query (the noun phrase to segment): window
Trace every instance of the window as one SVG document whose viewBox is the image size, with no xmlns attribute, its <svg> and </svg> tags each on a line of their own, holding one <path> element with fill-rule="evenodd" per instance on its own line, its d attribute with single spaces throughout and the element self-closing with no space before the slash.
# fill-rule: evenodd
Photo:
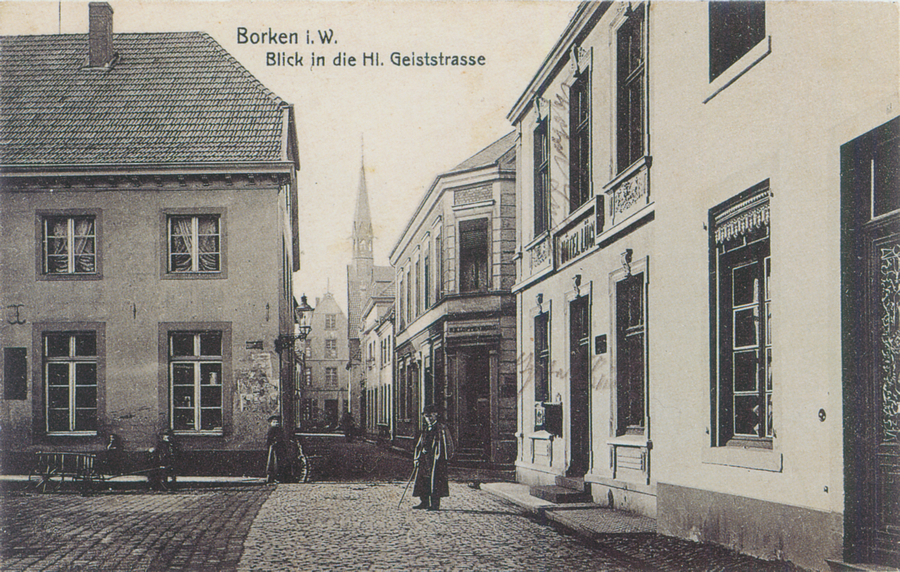
<svg viewBox="0 0 900 572">
<path fill-rule="evenodd" d="M 413 304 L 412 293 L 412 282 L 410 274 L 411 270 L 411 264 L 406 270 L 406 290 L 405 295 L 406 305 L 406 320 L 409 324 L 412 320 L 412 310 L 411 308 Z"/>
<path fill-rule="evenodd" d="M 76 216 L 48 216 L 42 217 L 42 242 L 43 246 L 42 265 L 42 275 L 89 275 L 98 273 L 96 215 Z"/>
<path fill-rule="evenodd" d="M 337 385 L 338 381 L 337 368 L 335 367 L 325 367 L 325 380 L 326 384 L 333 385 Z"/>
<path fill-rule="evenodd" d="M 180 216 L 168 216 L 168 273 L 215 273 L 221 270 L 220 230 L 220 215 Z"/>
<path fill-rule="evenodd" d="M 423 267 L 423 284 L 424 304 L 424 308 L 427 309 L 431 306 L 431 279 L 430 252 L 431 246 L 429 241 L 426 247 L 424 256 Z"/>
<path fill-rule="evenodd" d="M 718 346 L 717 391 L 718 433 L 713 444 L 724 445 L 731 443 L 769 445 L 774 435 L 772 408 L 773 394 L 771 316 L 768 182 L 766 182 L 714 211 L 711 215 L 713 234 L 711 241 L 714 249 L 711 262 L 715 268 L 713 291 L 717 306 L 712 313 L 716 322 L 714 332 Z"/>
<path fill-rule="evenodd" d="M 622 26 L 617 31 L 617 161 L 618 173 L 625 170 L 643 155 L 644 127 L 644 81 L 645 69 L 643 39 L 644 8 L 641 6 L 631 12 Z"/>
<path fill-rule="evenodd" d="M 435 239 L 436 275 L 435 284 L 436 289 L 435 300 L 437 303 L 443 296 L 444 264 L 444 260 L 442 246 L 442 238 L 440 234 L 436 234 Z"/>
<path fill-rule="evenodd" d="M 709 6 L 709 78 L 711 82 L 720 75 L 765 38 L 765 1 L 710 1 Z"/>
<path fill-rule="evenodd" d="M 398 418 L 402 420 L 408 420 L 409 418 L 407 399 L 407 372 L 405 364 L 401 363 L 398 368 L 398 393 L 400 398 L 398 401 Z"/>
<path fill-rule="evenodd" d="M 223 337 L 221 331 L 212 331 L 190 332 L 176 331 L 169 333 L 169 372 L 171 387 L 171 428 L 177 431 L 210 431 L 221 432 L 223 425 L 223 392 L 222 388 L 223 352 Z"/>
<path fill-rule="evenodd" d="M 585 71 L 577 77 L 570 90 L 570 155 L 569 159 L 570 177 L 570 211 L 574 211 L 590 198 L 590 115 L 590 91 L 589 72 Z"/>
<path fill-rule="evenodd" d="M 325 314 L 325 330 L 332 330 L 336 329 L 336 314 Z"/>
<path fill-rule="evenodd" d="M 42 350 L 44 363 L 46 431 L 50 433 L 95 433 L 98 426 L 98 351 L 97 334 L 93 331 L 78 331 L 76 332 L 52 332 L 44 333 L 42 339 Z"/>
<path fill-rule="evenodd" d="M 549 168 L 550 146 L 548 131 L 548 119 L 545 117 L 539 121 L 534 132 L 534 235 L 537 236 L 549 229 L 550 195 L 550 187 Z"/>
<path fill-rule="evenodd" d="M 645 362 L 645 350 L 644 273 L 631 274 L 616 283 L 616 420 L 617 424 L 616 435 L 635 434 L 643 434 L 645 406 L 644 376 Z"/>
<path fill-rule="evenodd" d="M 405 327 L 406 320 L 405 319 L 405 304 L 404 297 L 405 291 L 404 284 L 405 284 L 402 270 L 398 277 L 398 282 L 399 286 L 397 294 L 399 310 L 398 314 L 399 326 L 401 329 Z"/>
<path fill-rule="evenodd" d="M 421 263 L 418 259 L 415 264 L 415 315 L 418 316 L 422 311 L 422 292 L 421 269 Z"/>
<path fill-rule="evenodd" d="M 535 351 L 534 355 L 535 363 L 534 367 L 535 385 L 535 402 L 546 402 L 549 398 L 549 360 L 550 354 L 549 349 L 549 312 L 543 312 L 534 317 L 534 335 Z"/>
<path fill-rule="evenodd" d="M 325 358 L 333 359 L 337 358 L 337 339 L 325 339 Z"/>
<path fill-rule="evenodd" d="M 482 291 L 488 289 L 488 219 L 480 219 L 460 221 L 459 225 L 460 241 L 460 292 L 466 292 Z"/>
</svg>

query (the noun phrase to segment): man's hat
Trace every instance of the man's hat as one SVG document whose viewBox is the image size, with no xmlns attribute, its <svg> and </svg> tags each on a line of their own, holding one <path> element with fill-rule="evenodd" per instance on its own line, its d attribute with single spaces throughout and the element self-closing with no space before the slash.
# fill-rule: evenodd
<svg viewBox="0 0 900 572">
<path fill-rule="evenodd" d="M 281 416 L 277 415 L 273 415 L 268 418 L 269 423 L 270 422 L 274 421 L 281 422 Z"/>
</svg>

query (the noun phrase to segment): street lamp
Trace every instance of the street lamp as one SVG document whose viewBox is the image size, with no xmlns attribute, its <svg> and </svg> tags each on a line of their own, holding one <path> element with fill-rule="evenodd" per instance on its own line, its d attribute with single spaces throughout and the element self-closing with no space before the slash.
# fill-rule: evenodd
<svg viewBox="0 0 900 572">
<path fill-rule="evenodd" d="M 287 363 L 288 370 L 291 374 L 290 378 L 292 387 L 287 392 L 282 384 L 282 403 L 285 428 L 293 431 L 295 412 L 294 403 L 295 397 L 299 400 L 298 380 L 295 376 L 294 358 L 295 360 L 294 342 L 306 340 L 311 330 L 309 322 L 309 315 L 314 309 L 308 304 L 306 295 L 303 294 L 299 305 L 295 303 L 294 311 L 295 333 L 289 334 L 281 334 L 275 338 L 275 349 L 282 357 L 283 363 Z M 305 367 L 305 359 L 300 361 L 301 369 Z M 288 352 L 287 357 L 283 356 L 286 349 Z M 300 377 L 302 379 L 302 371 Z"/>
</svg>

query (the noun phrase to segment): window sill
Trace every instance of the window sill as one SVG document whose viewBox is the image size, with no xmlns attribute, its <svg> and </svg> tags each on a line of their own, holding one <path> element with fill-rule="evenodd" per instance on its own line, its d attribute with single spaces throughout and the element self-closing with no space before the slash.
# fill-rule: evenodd
<svg viewBox="0 0 900 572">
<path fill-rule="evenodd" d="M 489 200 L 459 205 L 453 205 L 451 209 L 455 212 L 485 207 L 492 207 L 496 202 L 492 199 Z"/>
<path fill-rule="evenodd" d="M 177 431 L 177 430 L 173 433 L 177 436 L 182 437 L 223 437 L 225 433 L 221 430 L 215 431 Z"/>
<path fill-rule="evenodd" d="M 617 187 L 623 182 L 631 177 L 645 166 L 649 169 L 652 164 L 652 157 L 649 155 L 644 155 L 632 163 L 626 168 L 621 171 L 611 180 L 602 187 L 602 191 L 606 193 Z"/>
<path fill-rule="evenodd" d="M 40 274 L 37 276 L 37 280 L 42 281 L 95 281 L 102 280 L 102 274 L 98 273 L 72 273 L 70 274 Z"/>
<path fill-rule="evenodd" d="M 774 472 L 782 472 L 783 466 L 783 455 L 770 449 L 755 447 L 746 447 L 726 446 L 724 447 L 704 448 L 701 457 L 702 463 Z"/>
<path fill-rule="evenodd" d="M 212 273 L 199 273 L 191 272 L 177 273 L 167 272 L 162 275 L 161 279 L 176 280 L 209 280 L 224 279 L 228 277 L 224 271 Z"/>
<path fill-rule="evenodd" d="M 550 233 L 549 230 L 546 230 L 541 233 L 535 236 L 529 243 L 525 245 L 519 253 L 517 253 L 521 258 L 522 252 L 531 250 L 538 244 L 542 242 L 547 239 Z"/>
<path fill-rule="evenodd" d="M 608 439 L 606 442 L 609 446 L 641 448 L 652 448 L 652 442 L 647 439 L 644 435 L 622 435 L 617 437 Z"/>
<path fill-rule="evenodd" d="M 750 69 L 771 53 L 771 36 L 767 36 L 737 61 L 716 78 L 709 83 L 709 94 L 703 101 L 704 104 L 708 102 L 734 82 Z"/>
<path fill-rule="evenodd" d="M 72 431 L 70 432 L 47 432 L 45 437 L 54 437 L 52 438 L 61 437 L 96 437 L 98 432 L 92 431 Z"/>
</svg>

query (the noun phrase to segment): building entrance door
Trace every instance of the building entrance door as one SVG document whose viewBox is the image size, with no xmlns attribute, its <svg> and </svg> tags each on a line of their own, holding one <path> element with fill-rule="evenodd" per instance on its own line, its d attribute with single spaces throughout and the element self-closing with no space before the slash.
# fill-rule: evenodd
<svg viewBox="0 0 900 572">
<path fill-rule="evenodd" d="M 466 349 L 459 352 L 459 374 L 457 378 L 458 387 L 459 445 L 460 452 L 469 452 L 482 457 L 486 455 L 489 444 L 490 416 L 490 360 L 487 348 L 479 347 Z"/>
<path fill-rule="evenodd" d="M 843 332 L 845 435 L 845 473 L 847 490 L 845 496 L 845 559 L 900 567 L 900 407 L 900 242 L 900 117 L 842 146 L 842 208 Z"/>
<path fill-rule="evenodd" d="M 589 411 L 590 393 L 590 335 L 589 298 L 584 295 L 570 303 L 570 398 L 569 402 L 570 416 L 569 434 L 571 450 L 571 459 L 567 472 L 568 476 L 583 477 L 589 467 L 590 441 Z"/>
<path fill-rule="evenodd" d="M 338 400 L 334 399 L 326 399 L 324 403 L 326 423 L 329 428 L 337 427 L 338 423 Z"/>
</svg>

